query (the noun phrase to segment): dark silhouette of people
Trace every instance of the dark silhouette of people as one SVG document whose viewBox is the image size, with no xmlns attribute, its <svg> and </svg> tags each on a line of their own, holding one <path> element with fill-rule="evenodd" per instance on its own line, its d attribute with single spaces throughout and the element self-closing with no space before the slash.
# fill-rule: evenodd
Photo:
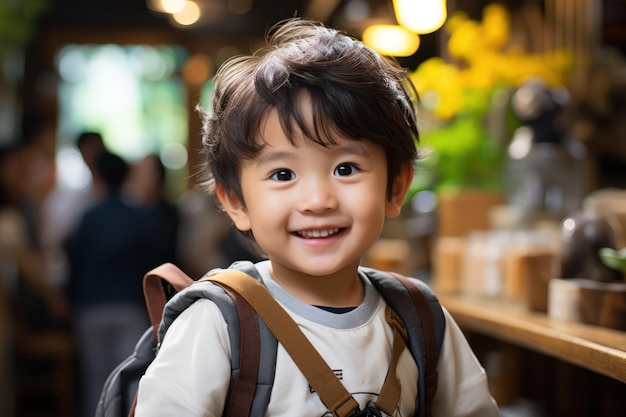
<svg viewBox="0 0 626 417">
<path fill-rule="evenodd" d="M 166 169 L 159 156 L 155 154 L 149 154 L 132 164 L 129 174 L 124 187 L 124 194 L 131 202 L 149 210 L 155 217 L 159 227 L 155 231 L 160 233 L 158 244 L 163 246 L 165 261 L 178 264 L 179 220 L 179 208 L 168 199 L 166 191 Z"/>
<path fill-rule="evenodd" d="M 75 189 L 56 185 L 47 196 L 42 207 L 42 224 L 41 237 L 42 249 L 44 250 L 47 273 L 50 279 L 61 284 L 65 284 L 69 278 L 69 267 L 64 246 L 70 234 L 74 232 L 83 213 L 94 204 L 101 200 L 105 192 L 105 187 L 95 169 L 95 159 L 98 154 L 107 150 L 102 135 L 94 131 L 87 131 L 79 133 L 75 144 L 88 170 L 87 175 L 91 178 L 83 178 L 86 184 L 85 188 Z"/>
<path fill-rule="evenodd" d="M 24 148 L 20 144 L 0 147 L 0 399 L 0 415 L 11 415 L 18 408 L 17 399 L 20 393 L 17 388 L 22 362 L 17 359 L 21 357 L 21 335 L 58 326 L 62 327 L 67 321 L 69 313 L 67 301 L 60 288 L 47 280 L 43 266 L 43 259 L 41 251 L 33 240 L 34 225 L 24 210 L 23 198 L 29 187 L 28 173 L 38 161 L 29 157 L 32 149 Z"/>
<path fill-rule="evenodd" d="M 106 190 L 104 198 L 86 211 L 79 222 L 75 233 L 70 236 L 67 245 L 70 273 L 67 291 L 73 311 L 74 327 L 78 348 L 78 360 L 81 382 L 81 416 L 92 416 L 105 380 L 114 367 L 132 353 L 135 344 L 149 324 L 142 289 L 142 277 L 149 270 L 166 260 L 167 255 L 160 240 L 158 219 L 148 209 L 129 203 L 122 193 L 122 187 L 129 171 L 129 165 L 119 156 L 108 151 L 99 153 L 95 159 L 95 173 L 101 178 Z"/>
</svg>

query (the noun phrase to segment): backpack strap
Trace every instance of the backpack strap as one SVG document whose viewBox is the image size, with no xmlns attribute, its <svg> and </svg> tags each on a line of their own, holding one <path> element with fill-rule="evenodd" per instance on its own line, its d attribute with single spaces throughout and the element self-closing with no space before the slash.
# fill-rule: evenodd
<svg viewBox="0 0 626 417">
<path fill-rule="evenodd" d="M 307 378 L 311 386 L 324 401 L 325 405 L 330 409 L 334 416 L 345 417 L 359 409 L 359 405 L 341 383 L 336 376 L 289 315 L 276 301 L 264 285 L 257 281 L 249 278 L 247 274 L 234 269 L 227 269 L 209 275 L 204 278 L 226 285 L 241 294 L 248 302 L 254 306 L 258 313 L 290 355 Z"/>
<path fill-rule="evenodd" d="M 239 366 L 239 373 L 233 382 L 224 416 L 231 417 L 249 416 L 252 405 L 255 395 L 259 370 L 260 354 L 260 342 L 259 325 L 257 319 L 257 315 L 255 311 L 246 300 L 237 293 L 229 288 L 223 287 L 224 290 L 234 302 L 239 318 L 239 331 L 240 343 Z"/>
<path fill-rule="evenodd" d="M 175 292 L 179 292 L 186 288 L 194 282 L 194 280 L 172 263 L 164 263 L 145 274 L 143 280 L 143 291 L 150 322 L 153 330 L 155 341 L 158 340 L 158 332 L 164 308 L 168 298 L 165 285 L 170 285 Z"/>
<path fill-rule="evenodd" d="M 172 263 L 164 263 L 152 269 L 144 275 L 142 285 L 147 310 L 152 330 L 155 350 L 158 344 L 158 333 L 164 308 L 168 300 L 168 293 L 172 291 L 177 292 L 183 291 L 195 281 Z M 138 390 L 136 390 L 128 414 L 129 417 L 134 417 L 138 394 Z"/>
<path fill-rule="evenodd" d="M 396 375 L 396 371 L 399 359 L 401 354 L 407 346 L 408 337 L 406 329 L 402 321 L 388 305 L 385 311 L 386 319 L 392 328 L 393 332 L 392 354 L 388 371 L 386 376 L 378 398 L 375 402 L 376 406 L 387 414 L 391 416 L 397 408 L 401 394 L 401 390 L 399 382 Z"/>
<path fill-rule="evenodd" d="M 236 292 L 227 287 L 222 287 L 223 292 L 229 297 L 236 311 L 237 320 L 235 326 L 229 325 L 229 334 L 233 334 L 236 327 L 238 340 L 238 355 L 233 355 L 233 359 L 239 366 L 233 367 L 234 371 L 224 416 L 229 417 L 249 416 L 255 397 L 260 364 L 260 331 L 256 312 L 245 299 Z M 164 314 L 164 309 L 167 302 L 168 284 L 176 293 L 182 293 L 171 303 L 178 307 L 178 313 L 201 296 L 215 300 L 209 293 L 190 290 L 182 292 L 195 281 L 170 262 L 154 268 L 145 275 L 143 283 L 147 307 L 152 327 L 155 336 L 156 350 L 159 342 L 165 335 L 165 331 L 177 315 Z M 138 391 L 136 392 L 130 408 L 129 417 L 134 417 Z M 227 322 L 234 323 L 235 316 L 231 313 L 225 316 Z M 221 303 L 217 302 L 223 312 L 230 310 L 222 308 L 227 304 L 223 298 Z"/>
<path fill-rule="evenodd" d="M 263 417 L 268 407 L 274 382 L 278 347 L 278 341 L 272 332 L 255 310 L 256 318 L 259 326 L 260 352 L 260 361 L 258 365 L 258 374 L 256 384 L 256 389 L 249 414 L 233 415 L 237 417 L 249 416 L 254 417 Z M 224 297 L 218 297 L 217 301 L 211 293 L 216 289 L 224 295 L 224 286 L 219 286 L 217 282 L 208 280 L 207 277 L 216 271 L 224 270 L 220 268 L 210 271 L 198 280 L 197 284 L 192 287 L 187 291 L 194 291 L 187 297 L 209 298 L 216 302 L 228 324 L 228 331 L 231 348 L 231 365 L 233 370 L 231 380 L 234 381 L 239 372 L 243 371 L 243 366 L 249 366 L 239 360 L 237 356 L 242 342 L 239 336 L 239 315 L 233 314 L 232 302 L 225 302 Z M 227 268 L 244 272 L 258 282 L 262 282 L 262 277 L 255 265 L 249 261 L 236 261 Z M 230 392 L 234 386 L 231 382 Z M 236 291 L 231 291 L 240 297 Z M 226 402 L 231 403 L 230 397 Z M 199 295 L 194 292 L 200 291 Z"/>
<path fill-rule="evenodd" d="M 437 386 L 437 374 L 436 370 L 445 330 L 445 318 L 441 306 L 432 290 L 424 283 L 416 279 L 411 279 L 396 273 L 388 273 L 365 267 L 359 267 L 360 271 L 366 274 L 386 301 L 401 318 L 407 328 L 409 341 L 408 345 L 412 355 L 418 366 L 419 377 L 418 384 L 418 397 L 416 405 L 417 416 L 424 417 L 432 415 L 431 409 Z"/>
<path fill-rule="evenodd" d="M 397 278 L 408 290 L 418 311 L 419 317 L 421 318 L 425 344 L 426 368 L 426 381 L 425 379 L 426 394 L 424 401 L 425 413 L 427 417 L 432 417 L 432 404 L 437 388 L 438 374 L 436 369 L 438 353 L 436 353 L 436 349 L 435 322 L 428 301 L 418 285 L 413 284 L 408 278 L 398 273 L 392 272 L 391 274 Z"/>
<path fill-rule="evenodd" d="M 252 408 L 249 415 L 255 417 L 264 417 L 268 407 L 274 382 L 278 347 L 278 341 L 272 332 L 263 320 L 256 313 L 259 326 L 260 336 L 260 357 L 259 372 L 255 397 L 252 404 Z M 260 273 L 254 263 L 247 261 L 237 261 L 230 265 L 228 269 L 236 269 L 242 271 L 259 282 L 263 281 Z"/>
</svg>

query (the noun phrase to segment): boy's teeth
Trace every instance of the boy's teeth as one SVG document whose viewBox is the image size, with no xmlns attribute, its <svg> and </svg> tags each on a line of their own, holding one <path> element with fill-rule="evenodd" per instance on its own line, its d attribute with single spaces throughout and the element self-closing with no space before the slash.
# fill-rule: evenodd
<svg viewBox="0 0 626 417">
<path fill-rule="evenodd" d="M 298 233 L 300 236 L 310 238 L 326 237 L 334 234 L 338 232 L 340 228 L 333 228 L 333 229 L 311 230 L 303 231 Z"/>
</svg>

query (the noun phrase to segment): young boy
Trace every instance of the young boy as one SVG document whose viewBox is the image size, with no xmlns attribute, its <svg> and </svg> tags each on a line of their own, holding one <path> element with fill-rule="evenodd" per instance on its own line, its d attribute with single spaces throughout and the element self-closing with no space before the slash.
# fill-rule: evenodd
<svg viewBox="0 0 626 417">
<path fill-rule="evenodd" d="M 222 66 L 215 79 L 212 111 L 203 114 L 209 190 L 214 193 L 238 229 L 254 238 L 269 260 L 255 264 L 272 295 L 284 306 L 332 369 L 342 371 L 341 381 L 362 407 L 377 398 L 389 367 L 392 331 L 385 319 L 385 302 L 359 268 L 361 258 L 379 236 L 385 218 L 398 216 L 412 178 L 418 135 L 415 118 L 413 89 L 404 70 L 348 36 L 317 23 L 300 19 L 289 19 L 276 27 L 270 37 L 267 49 L 251 56 L 234 58 Z M 222 416 L 230 381 L 230 346 L 223 315 L 213 302 L 201 299 L 183 312 L 170 327 L 157 356 L 140 383 L 136 416 Z M 439 382 L 433 405 L 433 416 L 498 416 L 498 409 L 488 390 L 485 373 L 450 315 L 445 311 L 446 329 L 438 367 Z M 275 380 L 266 416 L 324 416 L 331 415 L 287 353 L 279 345 Z M 402 394 L 393 416 L 415 416 L 418 369 L 409 352 L 405 349 L 396 368 Z"/>
</svg>

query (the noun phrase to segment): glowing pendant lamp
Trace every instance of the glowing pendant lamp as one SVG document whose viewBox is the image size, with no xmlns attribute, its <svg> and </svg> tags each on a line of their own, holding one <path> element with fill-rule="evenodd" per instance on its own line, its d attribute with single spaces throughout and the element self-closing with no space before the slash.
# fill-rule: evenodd
<svg viewBox="0 0 626 417">
<path fill-rule="evenodd" d="M 376 51 L 384 55 L 398 57 L 405 57 L 413 55 L 419 49 L 420 40 L 418 35 L 398 25 L 388 25 L 378 24 L 367 27 L 363 33 L 362 39 L 364 44 Z"/>
<path fill-rule="evenodd" d="M 393 0 L 394 11 L 397 22 L 402 26 L 413 32 L 420 34 L 425 34 L 433 32 L 440 28 L 444 23 L 447 17 L 446 0 Z"/>
</svg>

